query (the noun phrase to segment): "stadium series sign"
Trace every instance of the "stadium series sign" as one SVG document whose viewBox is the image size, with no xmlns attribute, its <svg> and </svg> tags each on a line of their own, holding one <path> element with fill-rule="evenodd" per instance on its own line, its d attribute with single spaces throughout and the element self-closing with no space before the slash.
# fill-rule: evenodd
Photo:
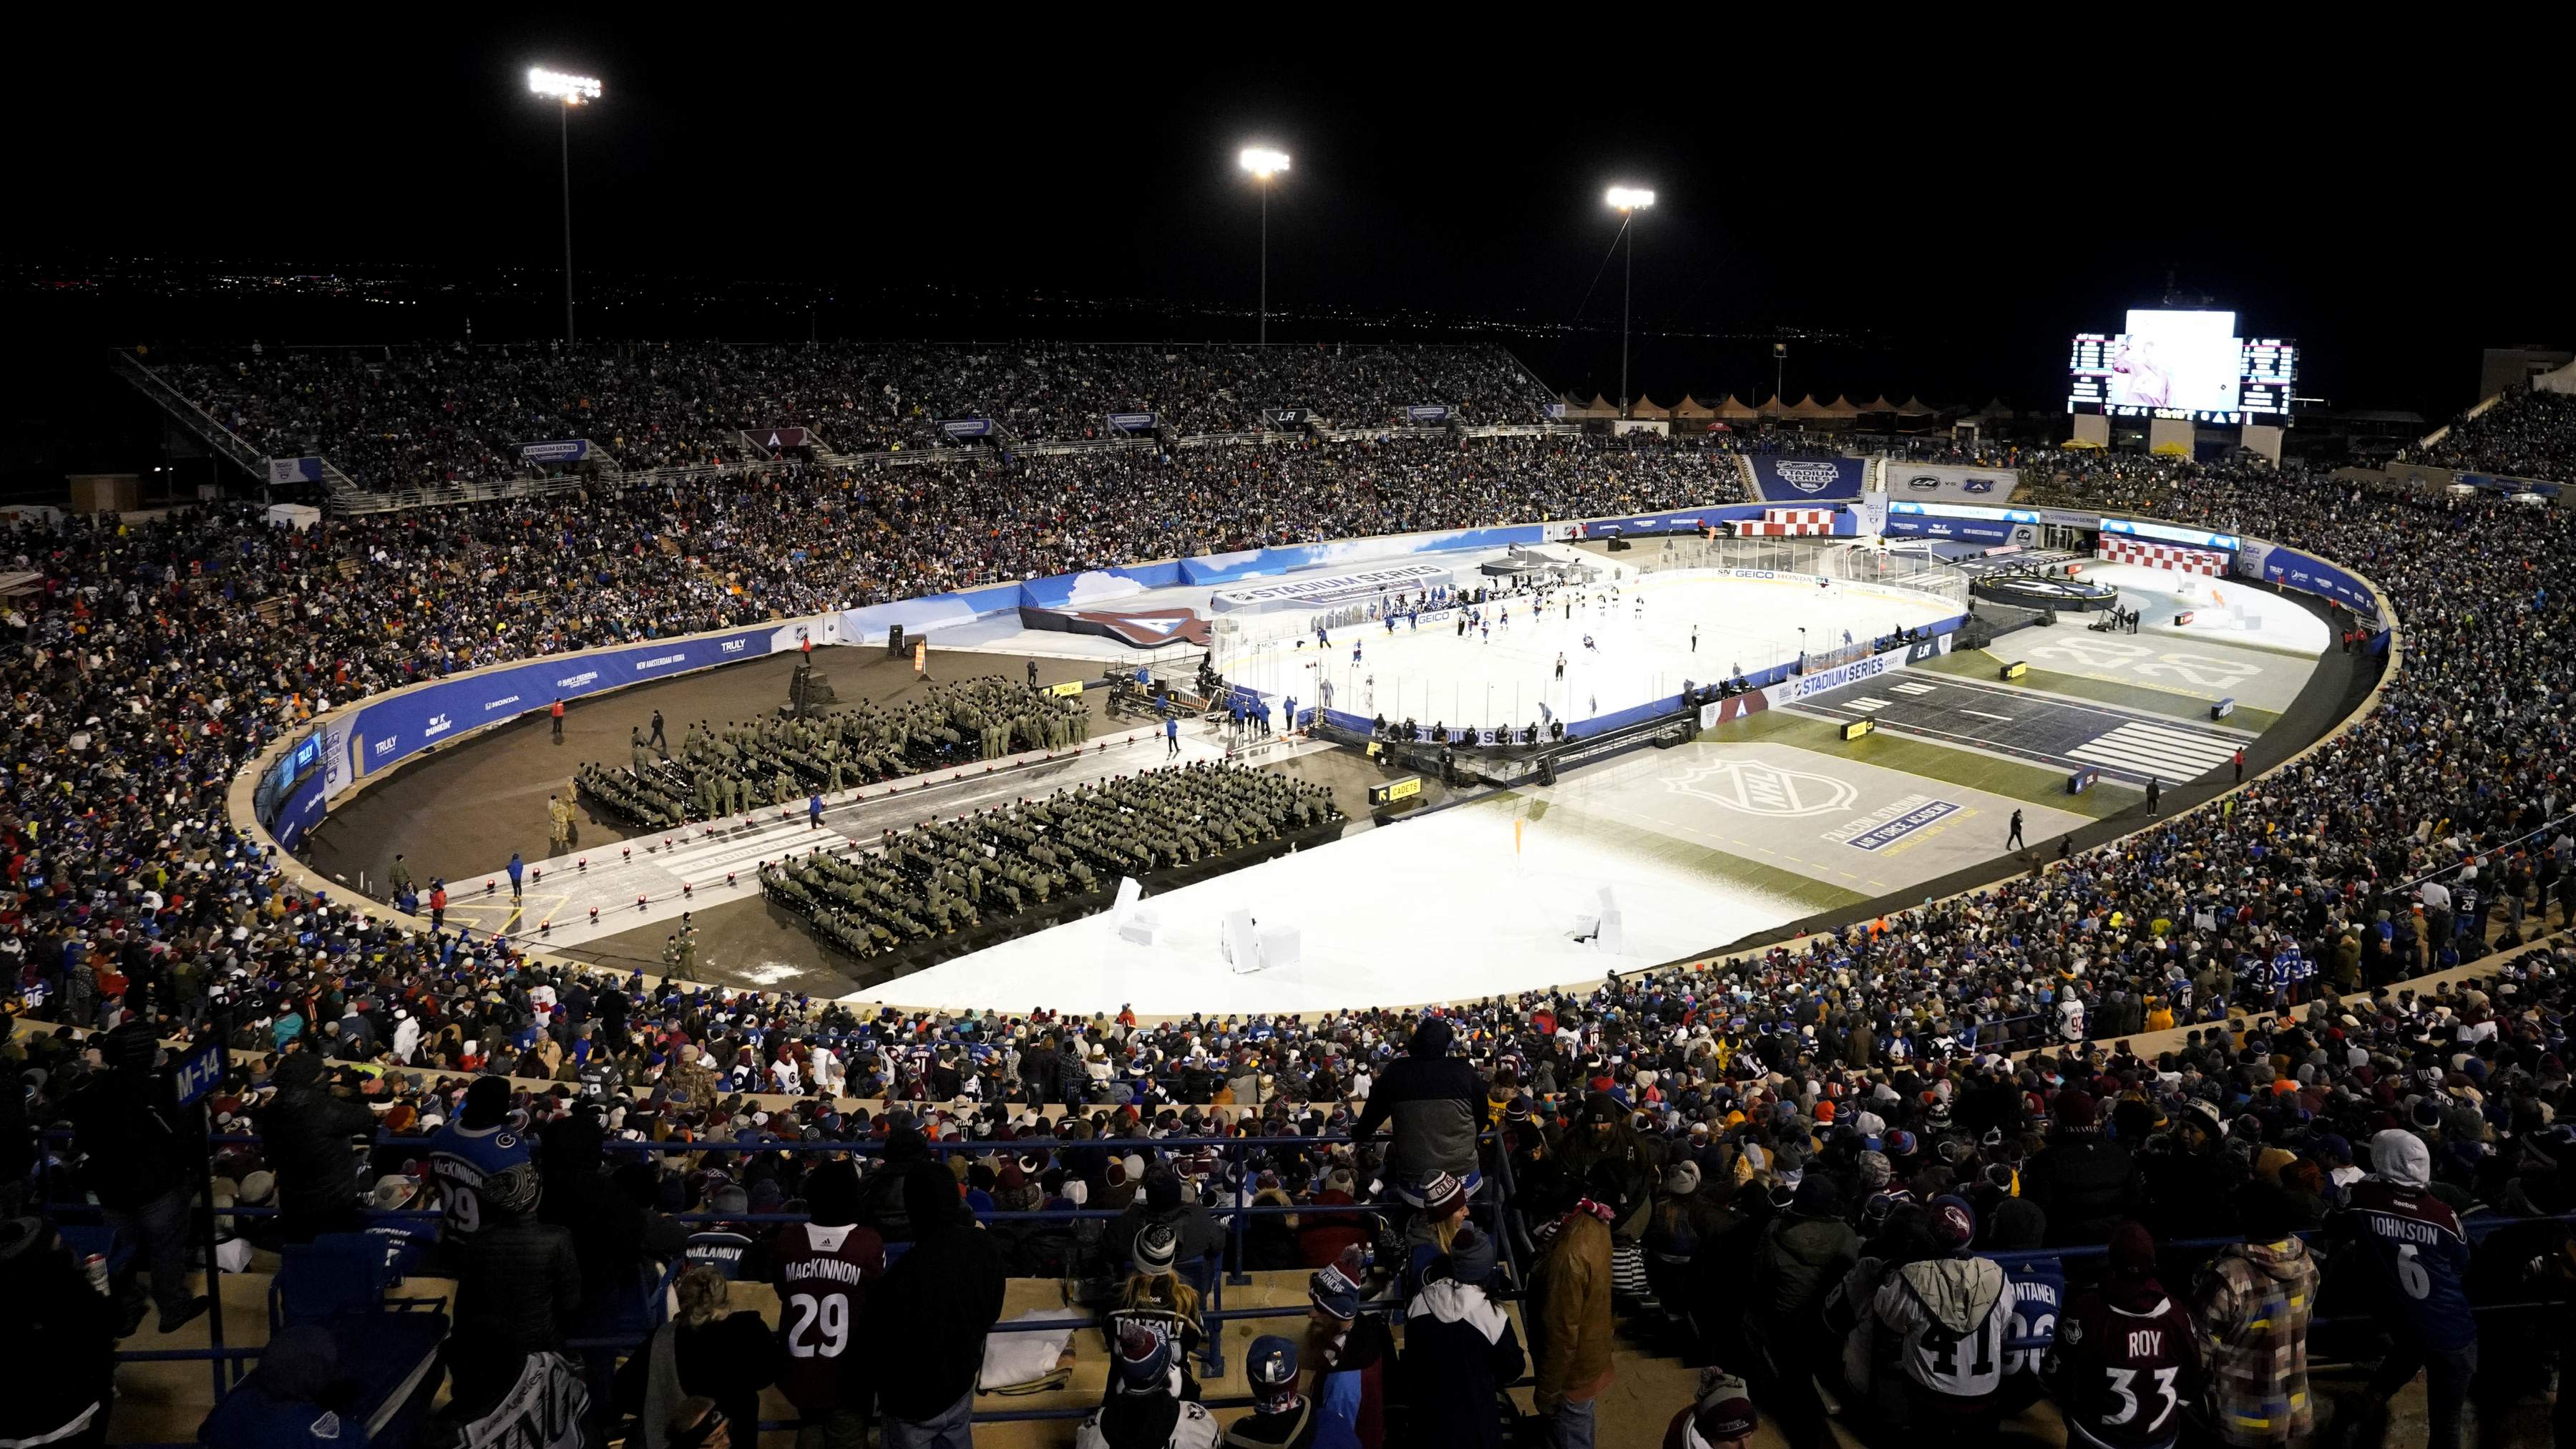
<svg viewBox="0 0 2576 1449">
<path fill-rule="evenodd" d="M 567 439 L 524 443 L 518 446 L 523 460 L 534 463 L 570 463 L 582 461 L 589 455 L 591 445 L 588 439 Z"/>
</svg>

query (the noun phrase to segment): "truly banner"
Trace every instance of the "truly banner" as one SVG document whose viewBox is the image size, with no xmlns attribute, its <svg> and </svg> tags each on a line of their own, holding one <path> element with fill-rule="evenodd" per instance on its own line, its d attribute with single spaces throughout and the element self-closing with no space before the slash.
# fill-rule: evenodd
<svg viewBox="0 0 2576 1449">
<path fill-rule="evenodd" d="M 348 740 L 358 775 L 371 774 L 421 750 L 526 713 L 549 709 L 556 698 L 568 700 L 646 680 L 793 649 L 804 620 L 726 633 L 585 653 L 481 672 L 396 694 L 360 708 Z"/>
</svg>

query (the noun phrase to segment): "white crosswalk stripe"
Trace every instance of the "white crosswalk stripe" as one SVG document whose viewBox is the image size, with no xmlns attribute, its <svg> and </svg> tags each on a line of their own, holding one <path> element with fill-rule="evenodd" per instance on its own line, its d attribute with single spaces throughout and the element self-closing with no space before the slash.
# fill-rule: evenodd
<svg viewBox="0 0 2576 1449">
<path fill-rule="evenodd" d="M 2134 721 L 2066 752 L 2070 757 L 2129 773 L 2151 775 L 2175 782 L 2191 780 L 2232 759 L 2234 742 Z"/>
<path fill-rule="evenodd" d="M 1893 692 L 1903 693 L 1913 695 L 1920 695 L 1934 692 L 1934 686 L 1911 683 L 1900 683 L 1890 686 Z"/>
<path fill-rule="evenodd" d="M 1863 697 L 1846 702 L 1844 707 L 1859 713 L 1871 713 L 1889 706 L 1893 701 L 1875 697 Z"/>
</svg>

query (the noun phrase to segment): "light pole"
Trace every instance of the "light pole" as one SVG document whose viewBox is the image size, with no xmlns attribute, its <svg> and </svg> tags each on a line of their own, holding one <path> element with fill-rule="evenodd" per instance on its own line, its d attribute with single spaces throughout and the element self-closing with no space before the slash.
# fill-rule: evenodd
<svg viewBox="0 0 2576 1449">
<path fill-rule="evenodd" d="M 1246 147 L 1239 155 L 1239 165 L 1254 176 L 1261 195 L 1259 322 L 1258 342 L 1266 346 L 1266 235 L 1267 203 L 1272 176 L 1290 169 L 1290 157 L 1282 151 L 1260 147 Z"/>
<path fill-rule="evenodd" d="M 1622 418 L 1629 416 L 1630 404 L 1628 387 L 1629 359 L 1630 300 L 1633 284 L 1633 233 L 1631 229 L 1636 212 L 1651 207 L 1656 199 L 1652 190 L 1614 185 L 1606 193 L 1607 204 L 1623 214 L 1621 233 L 1627 245 L 1623 279 L 1621 398 L 1620 405 Z"/>
<path fill-rule="evenodd" d="M 576 340 L 574 307 L 569 180 L 568 119 L 570 110 L 603 95 L 602 83 L 597 79 L 551 71 L 543 68 L 531 68 L 527 73 L 531 93 L 559 100 L 559 141 L 562 181 L 566 339 L 568 344 Z"/>
</svg>

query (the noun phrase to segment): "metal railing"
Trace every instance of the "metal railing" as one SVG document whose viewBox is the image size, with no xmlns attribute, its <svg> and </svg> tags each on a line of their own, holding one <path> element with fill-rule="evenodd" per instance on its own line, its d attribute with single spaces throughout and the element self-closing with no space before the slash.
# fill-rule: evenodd
<svg viewBox="0 0 2576 1449">
<path fill-rule="evenodd" d="M 1198 1320 L 1203 1325 L 1270 1318 L 1305 1318 L 1306 1306 L 1226 1308 L 1224 1287 L 1252 1282 L 1245 1266 L 1249 1225 L 1261 1216 L 1380 1216 L 1410 1211 L 1400 1200 L 1282 1206 L 1254 1203 L 1248 1153 L 1275 1148 L 1310 1154 L 1337 1147 L 1365 1146 L 1344 1134 L 1307 1137 L 1023 1138 L 1006 1141 L 946 1139 L 924 1143 L 932 1157 L 1065 1150 L 1113 1153 L 1150 1147 L 1157 1152 L 1215 1150 L 1230 1164 L 1233 1183 L 1230 1199 L 1196 1204 L 1226 1225 L 1225 1249 L 1182 1266 L 1183 1275 L 1207 1296 Z M 1471 1213 L 1484 1218 L 1496 1241 L 1503 1276 L 1497 1298 L 1518 1298 L 1524 1247 L 1508 1211 L 1512 1190 L 1509 1155 L 1499 1131 L 1488 1129 L 1479 1137 L 1480 1157 L 1491 1147 L 1490 1191 L 1478 1195 Z M 651 1156 L 718 1151 L 861 1157 L 884 1155 L 884 1141 L 695 1141 L 691 1142 L 606 1141 L 606 1153 Z M 262 1348 L 218 1342 L 203 1349 L 119 1350 L 117 1362 L 213 1362 L 218 1397 L 228 1392 L 224 1367 L 261 1355 Z M 1114 1220 L 1130 1215 L 1127 1209 L 1077 1208 L 975 1214 L 983 1224 L 1035 1224 Z M 992 1333 L 1077 1331 L 1101 1327 L 1101 1316 L 998 1321 Z M 784 1224 L 811 1221 L 807 1213 L 673 1214 L 683 1223 Z M 435 1209 L 358 1209 L 362 1223 L 438 1223 L 444 1215 Z M 1090 1409 L 979 1410 L 975 1422 L 1080 1418 Z M 1225 1373 L 1222 1333 L 1205 1333 L 1198 1361 L 1206 1377 Z M 650 1335 L 570 1340 L 574 1350 L 637 1351 Z M 279 1207 L 237 1205 L 208 1208 L 214 1216 L 253 1221 L 281 1217 Z M 369 1146 L 429 1147 L 434 1137 L 378 1132 Z M 260 1138 L 246 1134 L 209 1134 L 208 1147 L 256 1144 Z M 92 1203 L 49 1201 L 48 1215 L 95 1213 Z M 661 1275 L 666 1289 L 686 1260 L 683 1256 Z M 71 1134 L 55 1129 L 47 1137 L 64 1140 Z"/>
</svg>

